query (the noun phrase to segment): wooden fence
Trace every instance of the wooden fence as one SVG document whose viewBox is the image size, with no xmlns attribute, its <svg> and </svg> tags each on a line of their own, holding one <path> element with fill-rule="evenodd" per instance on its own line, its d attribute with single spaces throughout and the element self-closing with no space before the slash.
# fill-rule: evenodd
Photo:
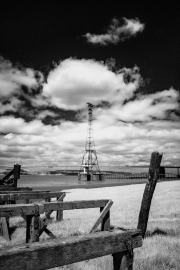
<svg viewBox="0 0 180 270">
<path fill-rule="evenodd" d="M 56 202 L 36 204 L 8 205 L 4 205 L 0 207 L 0 216 L 6 217 L 20 215 L 26 216 L 27 220 L 27 228 L 28 242 L 32 244 L 17 246 L 0 251 L 0 269 L 5 270 L 9 270 L 13 269 L 21 270 L 25 269 L 30 270 L 34 269 L 41 270 L 48 269 L 90 259 L 112 254 L 113 256 L 113 264 L 114 270 L 133 270 L 133 249 L 142 246 L 142 236 L 144 239 L 147 226 L 151 202 L 156 185 L 159 178 L 159 172 L 162 156 L 163 155 L 153 151 L 151 157 L 148 178 L 146 184 L 139 214 L 138 225 L 138 229 L 127 230 L 123 228 L 115 228 L 114 230 L 110 230 L 110 208 L 112 204 L 111 200 L 84 201 L 76 202 Z M 42 229 L 40 215 L 42 213 L 47 212 L 46 217 L 54 210 L 64 210 L 88 208 L 93 208 L 95 207 L 100 207 L 101 214 L 92 228 L 90 234 L 86 235 L 64 238 L 38 243 L 31 243 L 39 241 L 40 230 Z M 109 230 L 105 232 L 98 232 L 94 233 L 100 223 L 104 226 L 104 230 Z"/>
<path fill-rule="evenodd" d="M 13 187 L 17 187 L 17 181 L 20 177 L 20 175 L 21 165 L 17 164 L 15 164 L 13 169 L 8 173 L 1 179 L 0 180 L 0 186 L 7 186 L 7 184 L 10 188 L 10 186 Z"/>
<path fill-rule="evenodd" d="M 0 204 L 3 204 L 3 205 L 8 207 L 13 204 L 17 210 L 20 204 L 16 205 L 15 206 L 17 200 L 25 200 L 27 205 L 29 203 L 29 199 L 45 199 L 45 200 L 50 202 L 51 198 L 57 197 L 57 201 L 61 201 L 62 202 L 66 194 L 62 192 L 58 192 L 40 191 L 31 192 L 23 193 L 19 192 L 15 191 L 17 192 L 6 194 L 0 194 Z M 0 235 L 2 235 L 6 240 L 10 240 L 9 229 L 9 216 L 1 214 L 0 215 Z M 47 215 L 46 219 L 41 220 L 41 224 L 43 227 L 45 232 L 48 233 L 52 236 L 54 235 L 46 228 L 47 226 L 47 221 L 50 217 L 50 216 L 53 211 L 52 211 Z M 61 210 L 57 210 L 56 219 L 60 222 L 63 218 L 63 211 Z M 21 215 L 25 220 L 28 223 L 29 220 L 26 214 L 22 211 Z M 9 215 L 12 216 L 12 215 L 13 214 Z M 27 235 L 29 235 L 28 232 Z"/>
<path fill-rule="evenodd" d="M 142 246 L 142 239 L 141 232 L 138 230 L 121 231 L 119 228 L 112 231 L 100 232 L 79 236 L 73 236 L 66 238 L 56 239 L 52 241 L 48 241 L 23 245 L 14 247 L 0 251 L 0 269 L 3 270 L 35 270 L 43 270 L 74 263 L 99 257 L 112 254 L 113 256 L 113 262 L 114 270 L 124 270 L 128 270 L 132 269 L 133 259 L 133 251 L 134 249 Z"/>
<path fill-rule="evenodd" d="M 22 216 L 26 221 L 26 243 L 36 242 L 39 241 L 39 238 L 42 233 L 45 232 L 52 238 L 57 238 L 52 232 L 47 229 L 48 221 L 53 211 L 57 211 L 61 213 L 64 210 L 83 209 L 100 207 L 100 212 L 101 212 L 99 217 L 90 231 L 91 233 L 95 231 L 101 222 L 101 230 L 109 230 L 110 226 L 110 208 L 113 203 L 111 200 L 100 200 L 63 202 L 61 200 L 64 198 L 65 194 L 62 194 L 58 200 L 60 201 L 32 204 L 5 205 L 0 206 L 0 218 L 7 218 L 15 216 Z M 7 228 L 3 228 L 4 224 L 3 222 L 2 227 L 3 236 L 8 238 L 6 234 Z M 41 218 L 39 214 L 42 214 L 45 213 L 45 217 Z"/>
</svg>

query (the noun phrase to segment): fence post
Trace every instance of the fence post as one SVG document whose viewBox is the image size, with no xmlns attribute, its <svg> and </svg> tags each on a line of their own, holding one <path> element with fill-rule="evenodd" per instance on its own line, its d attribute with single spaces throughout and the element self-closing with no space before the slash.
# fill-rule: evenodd
<svg viewBox="0 0 180 270">
<path fill-rule="evenodd" d="M 56 214 L 56 220 L 58 221 L 62 221 L 63 219 L 63 210 L 58 210 Z M 60 197 L 57 198 L 57 201 L 59 201 L 63 202 L 64 197 L 65 199 L 66 193 L 62 193 Z"/>
<path fill-rule="evenodd" d="M 40 241 L 39 240 L 40 224 L 40 215 L 38 210 L 36 210 L 34 215 L 27 215 L 26 223 L 27 221 L 26 227 L 27 225 L 26 230 L 26 243 L 31 243 Z"/>
<path fill-rule="evenodd" d="M 20 177 L 20 173 L 21 165 L 17 164 L 15 164 L 14 167 L 14 182 L 13 186 L 16 187 L 17 187 L 17 181 Z"/>
<path fill-rule="evenodd" d="M 147 182 L 145 188 L 141 205 L 141 208 L 139 214 L 138 224 L 137 228 L 141 230 L 142 232 L 142 237 L 144 238 L 146 232 L 149 214 L 151 203 L 151 202 L 156 185 L 158 179 L 160 166 L 162 157 L 162 154 L 160 154 L 157 152 L 153 152 L 151 156 L 149 171 L 148 181 Z"/>
<path fill-rule="evenodd" d="M 0 217 L 0 235 L 1 235 L 8 241 L 10 240 L 9 231 L 9 227 L 8 222 L 6 218 L 7 217 Z"/>
</svg>

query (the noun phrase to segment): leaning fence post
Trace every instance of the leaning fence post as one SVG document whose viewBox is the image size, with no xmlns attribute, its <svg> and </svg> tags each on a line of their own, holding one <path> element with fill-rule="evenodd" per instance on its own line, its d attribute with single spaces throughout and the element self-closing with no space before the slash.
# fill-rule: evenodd
<svg viewBox="0 0 180 270">
<path fill-rule="evenodd" d="M 56 216 L 56 220 L 58 221 L 62 221 L 63 219 L 63 210 L 58 210 Z M 66 195 L 66 193 L 62 193 L 60 197 L 57 198 L 57 201 L 59 201 L 63 202 L 63 200 Z"/>
<path fill-rule="evenodd" d="M 142 237 L 144 238 L 146 232 L 149 214 L 151 203 L 151 202 L 156 185 L 159 176 L 159 172 L 162 156 L 162 154 L 160 154 L 157 152 L 153 152 L 151 156 L 149 171 L 148 180 L 146 184 L 145 188 L 141 205 L 141 208 L 139 214 L 138 224 L 137 228 L 141 230 L 142 232 Z"/>
<path fill-rule="evenodd" d="M 17 181 L 20 177 L 20 173 L 21 165 L 17 164 L 15 164 L 14 167 L 14 182 L 13 186 L 16 187 L 17 187 Z"/>
</svg>

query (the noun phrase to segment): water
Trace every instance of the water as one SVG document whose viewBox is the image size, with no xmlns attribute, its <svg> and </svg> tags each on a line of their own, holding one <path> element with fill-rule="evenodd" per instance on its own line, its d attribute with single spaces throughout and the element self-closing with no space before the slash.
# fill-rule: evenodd
<svg viewBox="0 0 180 270">
<path fill-rule="evenodd" d="M 62 186 L 66 185 L 69 186 L 78 184 L 78 178 L 77 176 L 61 175 L 21 175 L 20 179 L 18 181 L 18 186 L 23 187 L 31 187 L 56 186 Z"/>
<path fill-rule="evenodd" d="M 117 186 L 131 184 L 141 183 L 147 181 L 137 180 L 133 180 L 107 179 L 104 181 L 84 181 L 78 182 L 78 176 L 64 175 L 21 175 L 20 180 L 19 178 L 17 187 L 29 187 L 34 189 L 32 190 L 43 190 L 58 191 L 67 189 L 82 188 L 95 188 L 100 187 Z"/>
</svg>

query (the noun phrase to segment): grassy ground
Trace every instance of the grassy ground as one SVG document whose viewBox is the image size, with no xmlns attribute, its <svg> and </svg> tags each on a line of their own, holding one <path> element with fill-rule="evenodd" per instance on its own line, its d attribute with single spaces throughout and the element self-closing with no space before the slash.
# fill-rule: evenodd
<svg viewBox="0 0 180 270">
<path fill-rule="evenodd" d="M 143 247 L 135 249 L 134 270 L 180 270 L 180 258 L 179 254 L 180 250 L 180 181 L 173 181 L 171 182 L 164 182 L 158 183 L 154 195 L 151 206 L 147 231 L 147 235 L 143 243 Z M 99 199 L 112 199 L 114 203 L 111 209 L 111 224 L 117 226 L 128 228 L 137 228 L 138 216 L 145 184 L 115 187 L 110 187 L 91 189 L 83 189 L 69 190 L 64 201 Z M 48 227 L 56 236 L 65 236 L 83 234 L 88 233 L 99 215 L 99 209 L 89 209 L 85 210 L 78 210 L 64 211 L 64 220 L 61 222 L 56 222 L 53 218 Z M 112 269 L 112 255 L 92 260 L 61 267 L 54 269 L 85 270 L 108 270 Z M 1 236 L 0 240 L 0 247 L 9 246 L 25 243 L 25 223 L 20 217 L 16 217 L 10 219 L 10 224 L 12 233 L 10 242 L 5 241 Z M 41 241 L 49 237 L 44 233 L 41 237 Z"/>
</svg>

